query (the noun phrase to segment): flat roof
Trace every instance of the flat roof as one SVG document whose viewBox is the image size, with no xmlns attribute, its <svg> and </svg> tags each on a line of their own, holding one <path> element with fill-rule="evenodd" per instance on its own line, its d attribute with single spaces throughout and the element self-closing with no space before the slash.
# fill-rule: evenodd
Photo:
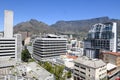
<svg viewBox="0 0 120 80">
<path fill-rule="evenodd" d="M 112 52 L 106 51 L 108 52 L 101 52 L 104 54 L 110 54 L 116 56 L 120 56 L 120 52 Z"/>
<path fill-rule="evenodd" d="M 105 66 L 107 64 L 100 59 L 91 59 L 85 56 L 81 56 L 83 57 L 80 57 L 75 60 L 74 61 L 79 64 L 81 64 L 88 67 L 94 68 L 98 68 L 102 66 Z"/>
<path fill-rule="evenodd" d="M 27 68 L 29 68 L 28 71 L 32 70 L 33 72 L 34 74 L 35 72 L 34 76 L 35 76 L 40 80 L 44 80 L 48 77 L 53 76 L 53 74 L 52 74 L 40 66 L 36 63 L 35 62 L 31 62 L 27 64 Z"/>
<path fill-rule="evenodd" d="M 67 55 L 66 54 L 67 58 L 73 59 L 77 59 L 79 57 L 75 56 Z"/>
<path fill-rule="evenodd" d="M 38 40 L 68 40 L 65 38 L 35 38 Z"/>
<path fill-rule="evenodd" d="M 15 59 L 9 58 L 0 58 L 0 68 L 8 67 L 13 66 L 17 63 L 16 62 Z"/>
<path fill-rule="evenodd" d="M 107 70 L 109 71 L 117 67 L 116 65 L 109 63 L 107 65 Z"/>
</svg>

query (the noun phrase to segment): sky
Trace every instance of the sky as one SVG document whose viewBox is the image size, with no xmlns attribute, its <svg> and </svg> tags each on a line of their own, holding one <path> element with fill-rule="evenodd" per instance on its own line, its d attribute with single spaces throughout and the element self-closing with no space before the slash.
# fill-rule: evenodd
<svg viewBox="0 0 120 80">
<path fill-rule="evenodd" d="M 36 19 L 40 21 L 44 22 L 49 25 L 53 24 L 58 21 L 61 20 L 69 21 L 72 20 L 79 20 L 95 18 L 105 16 L 107 16 L 111 18 L 120 19 L 120 0 L 0 0 L 0 31 L 3 31 L 4 23 L 4 10 L 12 10 L 14 13 L 14 25 L 15 25 L 21 22 L 29 21 L 31 19 Z"/>
</svg>

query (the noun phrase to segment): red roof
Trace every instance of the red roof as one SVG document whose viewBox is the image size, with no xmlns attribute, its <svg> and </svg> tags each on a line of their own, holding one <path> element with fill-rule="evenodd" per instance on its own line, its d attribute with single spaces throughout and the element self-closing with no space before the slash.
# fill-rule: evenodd
<svg viewBox="0 0 120 80">
<path fill-rule="evenodd" d="M 120 80 L 120 78 L 118 77 L 114 80 Z"/>
<path fill-rule="evenodd" d="M 112 54 L 110 55 L 120 56 L 120 52 L 101 52 L 104 54 Z"/>
<path fill-rule="evenodd" d="M 67 55 L 67 58 L 77 59 L 79 57 L 75 56 Z"/>
</svg>

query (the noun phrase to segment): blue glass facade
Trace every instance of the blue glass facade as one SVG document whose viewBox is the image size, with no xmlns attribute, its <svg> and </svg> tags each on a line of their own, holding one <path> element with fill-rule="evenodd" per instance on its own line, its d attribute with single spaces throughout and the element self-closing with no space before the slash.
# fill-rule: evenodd
<svg viewBox="0 0 120 80">
<path fill-rule="evenodd" d="M 93 25 L 91 29 L 89 30 L 88 37 L 84 40 L 85 48 L 84 46 L 85 55 L 89 55 L 90 57 L 99 58 L 100 49 L 101 50 L 109 50 L 110 51 L 111 44 L 110 46 L 111 42 L 111 41 L 114 37 L 114 32 L 112 31 L 113 29 L 113 23 L 111 22 L 109 23 L 105 23 L 101 24 L 101 23 Z M 89 44 L 90 47 L 87 46 L 86 43 L 90 43 Z"/>
</svg>

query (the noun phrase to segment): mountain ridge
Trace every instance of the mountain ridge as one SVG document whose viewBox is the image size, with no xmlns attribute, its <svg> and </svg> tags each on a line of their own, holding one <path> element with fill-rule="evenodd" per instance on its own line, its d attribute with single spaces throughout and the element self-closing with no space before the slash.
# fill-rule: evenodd
<svg viewBox="0 0 120 80">
<path fill-rule="evenodd" d="M 108 18 L 110 17 L 104 16 L 106 17 L 101 17 L 89 19 L 83 20 L 78 20 L 64 21 L 65 20 L 58 21 L 55 23 L 51 25 L 49 25 L 43 22 L 33 19 L 32 19 L 28 21 L 19 23 L 20 24 L 15 25 L 14 29 L 14 33 L 23 32 L 21 31 L 26 32 L 24 31 L 30 32 L 31 36 L 33 34 L 48 33 L 54 33 L 69 34 L 77 34 L 77 36 L 82 37 L 84 37 L 85 34 L 85 37 L 88 31 L 92 25 L 98 23 L 113 22 L 117 22 L 118 24 L 118 29 L 120 33 L 120 20 L 118 19 Z"/>
<path fill-rule="evenodd" d="M 100 18 L 95 18 L 83 20 L 67 21 L 59 21 L 52 25 L 50 26 L 55 28 L 59 31 L 68 32 L 70 31 L 75 32 L 84 31 L 88 31 L 93 24 L 100 23 L 110 22 L 114 21 L 118 23 L 119 24 L 120 24 L 120 20 L 116 19 L 111 19 L 108 17 L 98 17 Z"/>
<path fill-rule="evenodd" d="M 31 32 L 33 34 L 46 33 L 50 33 L 54 32 L 54 29 L 51 29 L 46 23 L 39 21 L 35 19 L 31 19 L 31 20 L 24 22 L 18 23 L 18 24 L 14 26 L 14 33 L 18 33 L 19 31 L 23 32 L 28 31 L 26 32 Z"/>
</svg>

